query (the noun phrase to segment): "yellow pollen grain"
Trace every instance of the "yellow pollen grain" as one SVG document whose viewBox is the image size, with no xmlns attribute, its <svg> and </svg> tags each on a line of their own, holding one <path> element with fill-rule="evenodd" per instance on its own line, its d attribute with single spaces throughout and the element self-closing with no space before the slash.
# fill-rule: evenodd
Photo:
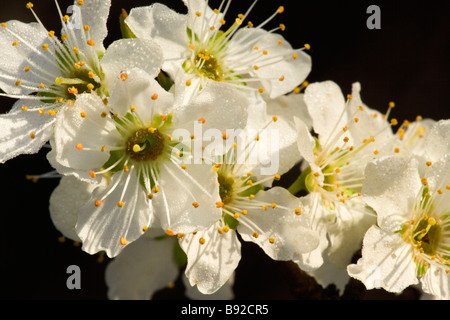
<svg viewBox="0 0 450 320">
<path fill-rule="evenodd" d="M 348 142 L 349 140 L 348 136 L 347 138 L 346 136 L 343 140 L 344 142 Z"/>
<path fill-rule="evenodd" d="M 90 31 L 90 26 L 88 25 L 86 25 L 83 27 L 85 31 Z"/>
<path fill-rule="evenodd" d="M 81 113 L 80 111 L 80 115 L 83 119 L 84 118 L 87 116 L 86 112 L 82 111 Z"/>
<path fill-rule="evenodd" d="M 191 80 L 187 80 L 186 82 L 186 86 L 190 86 L 192 84 Z"/>
<path fill-rule="evenodd" d="M 395 154 L 396 153 L 399 153 L 400 151 L 400 149 L 398 147 L 394 149 Z"/>
<path fill-rule="evenodd" d="M 1 23 L 1 26 L 4 28 L 8 27 L 7 26 L 7 24 L 5 23 Z"/>
<path fill-rule="evenodd" d="M 94 204 L 95 204 L 96 207 L 98 207 L 102 205 L 102 200 L 96 200 Z"/>
<path fill-rule="evenodd" d="M 187 166 L 183 164 L 182 166 L 181 164 L 181 168 L 184 170 L 188 169 L 187 168 Z"/>
<path fill-rule="evenodd" d="M 336 168 L 335 171 L 335 173 L 340 173 L 340 168 Z"/>
<path fill-rule="evenodd" d="M 278 44 L 279 46 L 283 45 L 283 41 L 282 40 L 278 40 Z"/>
<path fill-rule="evenodd" d="M 292 57 L 295 61 L 298 57 L 298 54 L 294 53 L 292 56 Z"/>
<path fill-rule="evenodd" d="M 437 189 L 437 193 L 439 194 L 443 194 L 443 193 L 442 189 Z"/>
<path fill-rule="evenodd" d="M 40 89 L 43 89 L 45 86 L 45 84 L 41 83 L 39 86 Z"/>
<path fill-rule="evenodd" d="M 35 138 L 35 133 L 33 132 L 30 133 L 30 138 L 33 139 Z"/>
<path fill-rule="evenodd" d="M 416 117 L 416 121 L 421 121 L 423 119 L 422 116 L 420 116 L 420 115 Z"/>
<path fill-rule="evenodd" d="M 196 202 L 193 202 L 192 205 L 194 208 L 198 208 L 199 206 L 200 205 Z"/>
<path fill-rule="evenodd" d="M 359 122 L 359 118 L 354 118 L 354 122 L 357 123 Z"/>
<path fill-rule="evenodd" d="M 380 152 L 378 150 L 374 150 L 373 154 L 374 153 L 376 155 Z"/>
<path fill-rule="evenodd" d="M 119 201 L 117 204 L 118 207 L 122 208 L 124 206 L 124 202 L 123 201 Z"/>
<path fill-rule="evenodd" d="M 207 121 L 203 118 L 199 118 L 198 120 L 198 124 L 199 123 L 203 124 Z"/>
<path fill-rule="evenodd" d="M 28 66 L 27 65 L 24 69 L 24 72 L 29 72 L 30 71 L 30 67 Z"/>
<path fill-rule="evenodd" d="M 262 209 L 265 211 L 267 211 L 268 207 L 267 205 L 262 205 Z"/>
<path fill-rule="evenodd" d="M 427 161 L 426 164 L 428 167 L 432 165 L 432 162 L 431 161 Z"/>
<path fill-rule="evenodd" d="M 84 3 L 84 1 L 82 0 L 78 0 L 77 2 L 79 6 L 82 6 Z"/>
<path fill-rule="evenodd" d="M 121 237 L 120 240 L 120 244 L 122 245 L 126 245 L 127 244 L 127 240 L 123 237 Z"/>
<path fill-rule="evenodd" d="M 153 193 L 158 193 L 159 191 L 159 187 L 154 187 L 152 190 Z"/>
<path fill-rule="evenodd" d="M 77 53 L 75 54 L 79 53 L 79 49 L 77 47 L 73 47 L 72 49 L 74 53 Z"/>
<path fill-rule="evenodd" d="M 82 151 L 84 147 L 83 146 L 81 143 L 79 143 L 74 147 L 77 149 L 81 151 L 81 149 Z"/>
<path fill-rule="evenodd" d="M 263 88 L 259 88 L 258 91 L 259 93 L 263 93 L 264 91 L 264 89 Z"/>
<path fill-rule="evenodd" d="M 286 76 L 281 76 L 279 79 L 279 81 L 284 81 L 285 77 Z"/>
<path fill-rule="evenodd" d="M 301 209 L 297 208 L 295 210 L 295 214 L 297 215 L 301 215 Z"/>
<path fill-rule="evenodd" d="M 22 82 L 19 80 L 15 82 L 15 85 L 16 87 L 21 85 Z"/>
<path fill-rule="evenodd" d="M 135 112 L 136 110 L 136 108 L 133 104 L 130 108 L 131 113 L 132 112 Z"/>
<path fill-rule="evenodd" d="M 241 214 L 245 216 L 246 214 L 247 216 L 248 211 L 244 209 L 244 211 L 243 209 L 241 213 L 243 213 Z"/>
<path fill-rule="evenodd" d="M 270 241 L 268 242 L 272 244 L 276 241 L 274 240 L 276 239 L 272 238 L 267 239 Z"/>
<path fill-rule="evenodd" d="M 267 55 L 268 53 L 267 49 L 266 51 L 265 49 L 263 52 L 263 55 Z"/>
<path fill-rule="evenodd" d="M 229 137 L 229 133 L 225 132 L 223 132 L 222 135 L 223 140 L 227 140 Z"/>
<path fill-rule="evenodd" d="M 25 111 L 29 110 L 28 109 L 28 107 L 24 105 L 23 107 L 22 105 L 22 110 Z"/>
<path fill-rule="evenodd" d="M 129 167 L 126 165 L 124 165 L 123 168 L 124 172 L 128 172 L 129 171 Z"/>
<path fill-rule="evenodd" d="M 254 65 L 253 68 L 254 70 L 258 70 L 260 68 L 256 65 Z"/>
</svg>

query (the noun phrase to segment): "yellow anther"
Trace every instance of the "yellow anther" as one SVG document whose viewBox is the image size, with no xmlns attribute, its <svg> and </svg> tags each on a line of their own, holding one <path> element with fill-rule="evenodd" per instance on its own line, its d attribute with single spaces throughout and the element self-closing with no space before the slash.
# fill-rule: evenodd
<svg viewBox="0 0 450 320">
<path fill-rule="evenodd" d="M 200 205 L 196 202 L 194 202 L 191 204 L 195 207 L 193 208 L 198 208 L 199 206 Z"/>
<path fill-rule="evenodd" d="M 267 205 L 262 205 L 262 209 L 265 211 L 267 211 L 268 208 Z"/>
<path fill-rule="evenodd" d="M 340 168 L 336 168 L 335 171 L 335 173 L 340 173 Z"/>
<path fill-rule="evenodd" d="M 219 227 L 218 226 L 217 231 L 219 234 L 223 234 L 223 229 Z"/>
<path fill-rule="evenodd" d="M 190 79 L 186 81 L 186 86 L 190 86 L 192 82 L 191 81 Z"/>
<path fill-rule="evenodd" d="M 227 226 L 224 226 L 223 229 L 224 232 L 227 232 L 231 229 Z"/>
<path fill-rule="evenodd" d="M 274 210 L 277 206 L 276 203 L 272 203 L 271 206 Z"/>
<path fill-rule="evenodd" d="M 81 143 L 77 143 L 79 144 L 76 144 L 75 148 L 81 151 L 81 149 L 82 151 L 84 147 L 83 146 Z"/>
<path fill-rule="evenodd" d="M 246 184 L 252 186 L 253 186 L 253 181 L 251 180 L 247 180 Z"/>
<path fill-rule="evenodd" d="M 132 112 L 135 112 L 136 110 L 136 108 L 133 104 L 130 108 L 131 113 Z"/>
<path fill-rule="evenodd" d="M 68 35 L 66 34 L 62 34 L 61 36 L 61 40 L 64 41 L 66 41 L 68 39 Z"/>
<path fill-rule="evenodd" d="M 78 0 L 77 2 L 79 6 L 82 6 L 84 2 L 83 0 Z"/>
<path fill-rule="evenodd" d="M 184 234 L 182 233 L 177 233 L 177 238 L 180 239 L 184 237 Z"/>
<path fill-rule="evenodd" d="M 173 230 L 169 228 L 167 229 L 166 230 L 166 234 L 170 235 L 168 236 L 173 236 L 174 234 Z"/>
<path fill-rule="evenodd" d="M 298 57 L 298 54 L 294 53 L 292 56 L 292 57 L 295 61 Z"/>
<path fill-rule="evenodd" d="M 422 184 L 426 186 L 427 185 L 428 185 L 427 179 L 428 178 L 425 177 L 421 178 L 421 180 Z"/>
<path fill-rule="evenodd" d="M 259 236 L 259 235 L 256 231 L 255 232 L 254 231 L 252 235 L 254 238 L 258 238 Z"/>
<path fill-rule="evenodd" d="M 254 199 L 255 195 L 253 194 L 252 194 L 247 198 L 250 200 Z"/>
<path fill-rule="evenodd" d="M 86 112 L 82 111 L 81 113 L 80 111 L 80 115 L 83 119 L 84 118 L 87 116 Z"/>
<path fill-rule="evenodd" d="M 123 168 L 124 172 L 128 172 L 129 171 L 129 167 L 126 165 L 124 165 Z"/>
<path fill-rule="evenodd" d="M 163 120 L 161 121 L 166 121 L 167 120 L 167 116 L 162 114 L 161 113 L 160 118 Z"/>
<path fill-rule="evenodd" d="M 221 208 L 224 207 L 224 203 L 222 202 L 216 202 L 216 206 L 217 208 Z"/>
<path fill-rule="evenodd" d="M 350 141 L 349 140 L 349 138 L 348 137 L 344 137 L 343 141 L 346 142 Z"/>
<path fill-rule="evenodd" d="M 33 6 L 33 3 L 29 2 L 26 4 L 26 8 L 29 9 L 33 8 L 34 4 Z"/>
<path fill-rule="evenodd" d="M 240 213 L 236 213 L 233 215 L 234 219 L 238 219 L 240 215 L 238 214 Z"/>
<path fill-rule="evenodd" d="M 23 105 L 21 109 L 24 111 L 27 111 L 28 109 L 28 107 L 24 105 Z"/>
<path fill-rule="evenodd" d="M 280 14 L 284 12 L 284 6 L 279 6 L 279 8 L 277 10 L 278 13 Z"/>
<path fill-rule="evenodd" d="M 310 44 L 304 44 L 304 46 L 306 50 L 310 50 L 311 48 Z"/>
<path fill-rule="evenodd" d="M 283 41 L 280 39 L 279 41 L 278 39 L 278 44 L 279 46 L 283 45 Z"/>
<path fill-rule="evenodd" d="M 42 48 L 44 51 L 48 50 L 48 44 L 46 43 L 45 42 L 42 46 Z"/>
<path fill-rule="evenodd" d="M 158 98 L 158 94 L 156 93 L 154 93 L 151 97 L 152 100 L 156 100 Z"/>
<path fill-rule="evenodd" d="M 98 207 L 102 205 L 102 200 L 96 200 L 94 204 L 95 204 L 96 207 Z"/>
<path fill-rule="evenodd" d="M 22 82 L 19 80 L 18 80 L 15 82 L 15 86 L 20 86 Z"/>
<path fill-rule="evenodd" d="M 201 12 L 197 11 L 195 12 L 197 13 L 195 13 L 197 17 L 200 17 L 202 15 Z"/>
<path fill-rule="evenodd" d="M 153 133 L 154 133 L 156 129 L 152 127 L 150 127 L 149 129 L 148 127 L 148 132 Z"/>
<path fill-rule="evenodd" d="M 221 20 L 220 18 L 220 23 L 223 25 L 227 24 L 226 23 L 226 21 L 222 18 Z"/>
<path fill-rule="evenodd" d="M 422 116 L 420 116 L 420 115 L 416 117 L 416 121 L 421 121 L 423 119 Z"/>
<path fill-rule="evenodd" d="M 281 178 L 282 177 L 278 174 L 277 173 L 274 177 L 275 182 L 276 181 L 279 181 Z"/>
<path fill-rule="evenodd" d="M 354 122 L 357 123 L 359 122 L 359 118 L 354 118 Z"/>
<path fill-rule="evenodd" d="M 301 209 L 297 208 L 295 210 L 295 214 L 297 215 L 301 215 Z"/>
<path fill-rule="evenodd" d="M 253 23 L 250 21 L 249 20 L 247 24 L 249 28 L 253 28 L 254 24 L 253 26 Z"/>
<path fill-rule="evenodd" d="M 198 123 L 199 123 L 203 124 L 207 121 L 202 117 L 198 119 Z"/>
<path fill-rule="evenodd" d="M 315 172 L 313 175 L 316 177 L 319 177 L 320 175 L 320 173 L 319 172 Z"/>
<path fill-rule="evenodd" d="M 33 139 L 35 138 L 35 133 L 33 132 L 30 133 L 30 138 Z"/>
<path fill-rule="evenodd" d="M 1 26 L 4 28 L 8 27 L 7 26 L 7 24 L 5 23 L 1 23 Z"/>
<path fill-rule="evenodd" d="M 92 178 L 95 178 L 96 177 L 96 173 L 92 170 L 91 171 L 90 169 L 89 174 Z"/>
<path fill-rule="evenodd" d="M 13 41 L 12 46 L 18 46 L 19 42 L 18 44 L 18 41 Z"/>
<path fill-rule="evenodd" d="M 133 151 L 133 152 L 137 153 L 141 151 L 141 147 L 137 144 L 135 144 L 132 149 Z"/>
<path fill-rule="evenodd" d="M 225 132 L 222 132 L 222 136 L 223 140 L 227 140 L 229 137 L 229 133 Z"/>
<path fill-rule="evenodd" d="M 200 238 L 199 241 L 199 243 L 202 245 L 206 243 L 204 242 L 206 242 L 204 238 Z"/>
<path fill-rule="evenodd" d="M 260 68 L 256 65 L 253 66 L 254 70 L 258 70 Z"/>
<path fill-rule="evenodd" d="M 374 153 L 376 155 L 380 152 L 378 150 L 374 150 L 373 154 Z"/>
<path fill-rule="evenodd" d="M 248 211 L 244 209 L 243 211 L 242 209 L 242 213 L 241 211 L 242 215 L 247 215 Z"/>
<path fill-rule="evenodd" d="M 272 238 L 267 239 L 270 241 L 268 242 L 272 244 L 276 241 L 274 240 L 276 239 Z"/>
<path fill-rule="evenodd" d="M 62 20 L 63 18 L 63 22 L 67 22 L 70 18 L 68 15 L 64 15 L 66 16 L 63 16 Z"/>
<path fill-rule="evenodd" d="M 432 164 L 432 162 L 431 161 L 427 161 L 426 164 L 427 166 L 431 166 Z"/>
<path fill-rule="evenodd" d="M 395 153 L 399 153 L 400 151 L 400 150 L 397 146 L 394 150 Z"/>
<path fill-rule="evenodd" d="M 126 245 L 127 244 L 127 240 L 123 237 L 121 237 L 120 240 L 120 244 L 122 245 Z"/>
<path fill-rule="evenodd" d="M 154 196 L 153 195 L 152 193 L 149 193 L 147 196 L 148 199 L 151 200 L 152 200 Z"/>
<path fill-rule="evenodd" d="M 395 107 L 395 103 L 393 102 L 389 102 L 389 108 L 394 108 Z"/>
<path fill-rule="evenodd" d="M 285 77 L 286 76 L 281 76 L 279 79 L 279 81 L 284 81 Z"/>
<path fill-rule="evenodd" d="M 267 55 L 268 53 L 267 49 L 266 51 L 265 49 L 263 52 L 263 55 Z"/>
<path fill-rule="evenodd" d="M 87 89 L 92 91 L 94 89 L 94 85 L 90 83 L 87 85 Z"/>
<path fill-rule="evenodd" d="M 74 94 L 78 94 L 78 90 L 74 87 L 70 87 L 68 90 L 69 93 Z"/>
<path fill-rule="evenodd" d="M 146 232 L 148 230 L 148 226 L 144 226 L 142 229 L 143 232 Z"/>
<path fill-rule="evenodd" d="M 86 31 L 90 31 L 90 26 L 88 25 L 86 25 L 82 28 Z"/>
<path fill-rule="evenodd" d="M 90 38 L 87 42 L 88 45 L 91 46 L 95 46 L 95 41 L 91 39 Z"/>
<path fill-rule="evenodd" d="M 398 123 L 397 119 L 394 118 L 390 120 L 391 125 L 397 125 Z"/>
<path fill-rule="evenodd" d="M 284 24 L 280 24 L 279 26 L 281 31 L 285 31 L 286 27 Z"/>
<path fill-rule="evenodd" d="M 119 201 L 117 204 L 118 207 L 122 208 L 124 206 L 124 202 L 123 201 Z"/>
<path fill-rule="evenodd" d="M 431 217 L 431 218 L 428 219 L 428 224 L 432 226 L 436 224 L 436 220 L 435 219 Z"/>
<path fill-rule="evenodd" d="M 264 89 L 263 88 L 259 88 L 258 91 L 259 93 L 263 93 L 264 91 Z"/>
<path fill-rule="evenodd" d="M 42 89 L 46 86 L 45 85 L 44 83 L 40 83 L 39 88 Z"/>
</svg>

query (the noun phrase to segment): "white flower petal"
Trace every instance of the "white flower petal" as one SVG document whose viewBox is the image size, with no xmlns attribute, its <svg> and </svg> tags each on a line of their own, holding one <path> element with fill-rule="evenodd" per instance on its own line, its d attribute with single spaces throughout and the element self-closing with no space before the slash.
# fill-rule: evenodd
<svg viewBox="0 0 450 320">
<path fill-rule="evenodd" d="M 106 81 L 108 81 L 107 87 L 111 88 L 114 81 L 120 78 L 120 74 L 134 68 L 139 68 L 146 72 L 153 78 L 157 76 L 163 63 L 163 54 L 161 49 L 154 41 L 147 39 L 121 39 L 113 42 L 106 51 L 101 61 L 102 68 L 105 75 Z"/>
<path fill-rule="evenodd" d="M 189 280 L 191 286 L 197 285 L 200 292 L 204 294 L 211 294 L 217 291 L 230 279 L 240 260 L 241 256 L 241 245 L 234 231 L 224 232 L 220 234 L 216 231 L 220 224 L 216 223 L 206 230 L 197 232 L 194 236 L 193 234 L 185 235 L 180 241 L 180 245 L 187 255 L 188 262 L 185 273 Z M 204 238 L 204 244 L 199 243 Z"/>
<path fill-rule="evenodd" d="M 268 53 L 260 56 L 250 63 L 259 66 L 257 70 L 252 71 L 252 76 L 260 79 L 264 88 L 268 93 L 271 99 L 278 97 L 291 91 L 305 80 L 311 70 L 311 57 L 302 50 L 294 50 L 282 35 L 269 32 L 263 29 L 255 28 L 242 28 L 236 32 L 229 42 L 229 46 L 227 50 L 231 52 L 243 52 L 254 53 L 254 47 L 258 47 L 261 52 L 264 50 Z M 242 59 L 242 55 L 228 55 L 224 62 L 233 65 L 241 65 L 237 59 Z M 296 57 L 294 60 L 294 53 Z"/>
<path fill-rule="evenodd" d="M 50 39 L 44 28 L 36 23 L 26 23 L 15 21 L 7 21 L 7 28 L 0 28 L 0 46 L 2 49 L 2 58 L 0 61 L 0 86 L 7 94 L 27 94 L 37 90 L 40 83 L 47 81 L 43 80 L 51 78 L 51 82 L 60 74 L 57 64 L 52 56 L 53 52 L 53 47 L 49 45 L 47 51 L 42 50 L 43 43 L 50 44 Z M 16 81 L 21 81 L 23 85 L 34 87 L 35 89 L 26 88 L 22 85 L 16 86 Z M 30 67 L 29 71 L 25 73 L 25 67 Z M 17 40 L 17 45 L 12 44 Z"/>
<path fill-rule="evenodd" d="M 350 276 L 363 282 L 368 290 L 376 288 L 383 288 L 389 292 L 400 293 L 408 286 L 417 284 L 418 280 L 416 274 L 416 266 L 412 259 L 411 247 L 403 242 L 399 234 L 387 234 L 376 226 L 372 226 L 365 235 L 362 250 L 362 256 L 356 264 L 349 265 L 347 269 Z"/>
<path fill-rule="evenodd" d="M 319 135 L 319 140 L 322 146 L 329 139 L 331 134 L 338 128 L 339 130 L 344 127 L 347 121 L 346 116 L 341 117 L 345 108 L 345 100 L 341 90 L 337 84 L 331 81 L 326 81 L 322 82 L 309 84 L 305 91 L 305 101 L 308 107 L 309 113 L 312 119 L 314 131 Z"/>
<path fill-rule="evenodd" d="M 409 216 L 409 213 L 412 212 L 416 197 L 420 190 L 422 185 L 418 172 L 418 162 L 414 159 L 393 156 L 391 157 L 386 157 L 376 161 L 368 163 L 365 172 L 366 179 L 363 183 L 362 194 L 363 200 L 376 211 L 379 226 L 384 230 L 396 231 Z"/>
<path fill-rule="evenodd" d="M 140 178 L 132 168 L 127 172 L 120 172 L 113 175 L 110 184 L 106 187 L 99 187 L 95 189 L 89 201 L 79 210 L 76 231 L 83 243 L 82 249 L 91 254 L 104 250 L 109 257 L 116 257 L 123 249 L 122 238 L 130 243 L 142 236 L 144 227 L 148 226 L 152 219 L 152 211 L 143 188 L 141 187 Z M 123 201 L 123 206 L 119 206 L 119 201 Z M 103 200 L 101 204 L 96 203 L 99 200 Z"/>
<path fill-rule="evenodd" d="M 161 3 L 157 3 L 146 7 L 138 7 L 131 9 L 129 15 L 125 20 L 126 23 L 137 38 L 152 39 L 158 43 L 162 47 L 165 60 L 182 59 L 183 53 L 187 50 L 188 38 L 186 28 L 187 16 L 176 12 Z"/>
<path fill-rule="evenodd" d="M 160 221 L 163 229 L 170 229 L 175 233 L 186 233 L 193 232 L 201 228 L 207 227 L 221 218 L 221 209 L 216 207 L 216 202 L 220 201 L 219 189 L 217 181 L 217 174 L 213 171 L 211 166 L 200 164 L 187 165 L 187 169 L 182 169 L 181 166 L 168 161 L 163 163 L 159 167 L 159 173 L 158 184 L 160 191 L 154 197 L 152 201 L 155 209 L 155 213 Z M 198 207 L 193 207 L 195 202 Z"/>
<path fill-rule="evenodd" d="M 446 154 L 450 154 L 450 141 L 449 137 L 450 131 L 450 120 L 440 120 L 434 124 L 434 126 L 425 133 L 426 135 L 423 146 L 423 150 L 428 161 L 436 161 L 443 157 Z"/>
<path fill-rule="evenodd" d="M 191 286 L 188 281 L 190 280 L 186 277 L 183 277 L 182 279 L 186 289 L 185 293 L 188 298 L 195 300 L 232 300 L 234 297 L 233 284 L 234 286 L 234 272 L 233 274 L 228 280 L 228 281 L 223 284 L 222 287 L 215 292 L 211 294 L 204 294 L 199 291 L 197 286 Z"/>
<path fill-rule="evenodd" d="M 59 114 L 55 126 L 55 132 L 54 137 L 51 141 L 52 149 L 47 155 L 48 160 L 57 171 L 62 174 L 72 174 L 84 180 L 91 181 L 92 179 L 89 175 L 89 170 L 98 170 L 103 166 L 110 156 L 108 151 L 102 152 L 100 145 L 94 143 L 100 139 L 106 146 L 115 146 L 118 140 L 117 136 L 110 133 L 115 129 L 114 123 L 109 116 L 102 117 L 103 112 L 109 115 L 109 110 L 98 96 L 89 94 L 83 94 L 78 96 L 76 102 L 72 106 L 64 108 Z M 82 112 L 86 113 L 85 117 L 80 116 Z M 76 146 L 80 144 L 78 150 Z"/>
<path fill-rule="evenodd" d="M 432 264 L 425 274 L 420 280 L 422 290 L 427 294 L 432 295 L 434 299 L 441 300 L 450 300 L 450 274 L 446 272 L 441 268 L 437 268 L 434 266 Z"/>
<path fill-rule="evenodd" d="M 49 140 L 53 133 L 53 125 L 55 121 L 55 117 L 47 114 L 39 114 L 37 110 L 43 103 L 36 101 L 19 100 L 14 105 L 12 109 L 9 113 L 0 115 L 0 126 L 1 130 L 0 137 L 0 164 L 21 154 L 32 154 L 38 152 L 45 143 Z M 21 109 L 25 104 L 29 109 L 25 111 Z"/>
<path fill-rule="evenodd" d="M 178 267 L 175 262 L 173 257 L 174 239 L 170 238 L 166 238 L 158 240 L 147 237 L 141 237 L 141 238 L 127 246 L 124 249 L 114 260 L 109 263 L 106 269 L 105 278 L 108 289 L 108 298 L 114 300 L 146 300 L 151 299 L 154 292 L 163 288 L 170 282 L 174 282 L 178 274 Z"/>
<path fill-rule="evenodd" d="M 73 31 L 78 42 L 81 43 L 88 40 L 85 34 L 84 26 L 89 26 L 89 31 L 90 39 L 94 40 L 96 52 L 104 52 L 103 42 L 106 37 L 108 32 L 107 27 L 107 20 L 110 12 L 111 0 L 95 0 L 85 1 L 81 7 L 77 5 L 78 1 L 74 0 L 75 7 L 80 9 L 81 18 L 77 13 L 73 12 L 70 23 L 73 25 Z M 73 7 L 71 11 L 74 11 Z"/>
<path fill-rule="evenodd" d="M 65 237 L 75 241 L 81 241 L 75 231 L 75 226 L 77 222 L 79 208 L 89 200 L 96 185 L 82 181 L 72 176 L 63 176 L 60 181 L 59 185 L 55 188 L 50 197 L 49 209 L 51 218 L 54 225 Z"/>
<path fill-rule="evenodd" d="M 297 260 L 302 254 L 311 252 L 317 248 L 319 244 L 319 235 L 311 229 L 308 213 L 306 212 L 296 216 L 295 211 L 300 205 L 299 200 L 285 189 L 280 187 L 274 187 L 267 191 L 261 191 L 256 194 L 254 200 L 270 204 L 267 212 L 260 208 L 249 208 L 246 216 L 238 219 L 242 219 L 242 223 L 239 224 L 237 229 L 239 233 L 245 241 L 251 241 L 257 243 L 272 259 L 279 260 Z M 244 222 L 248 220 L 258 228 L 256 229 L 251 228 Z M 256 238 L 252 235 L 256 231 L 261 232 Z M 273 203 L 277 204 L 276 208 L 269 207 Z M 273 244 L 268 240 L 273 237 Z"/>
<path fill-rule="evenodd" d="M 298 134 L 297 146 L 300 154 L 303 158 L 308 164 L 311 168 L 311 172 L 317 172 L 321 173 L 320 169 L 315 163 L 314 149 L 316 146 L 316 142 L 312 136 L 307 125 L 300 119 L 294 116 L 294 120 Z M 323 174 L 322 179 L 323 181 Z"/>
<path fill-rule="evenodd" d="M 111 91 L 110 106 L 115 113 L 124 116 L 130 112 L 132 105 L 136 110 L 136 114 L 144 126 L 150 126 L 153 118 L 162 115 L 168 115 L 172 110 L 174 99 L 173 94 L 164 90 L 157 81 L 152 78 L 149 74 L 139 69 L 132 69 L 128 74 L 126 81 L 117 81 Z"/>
</svg>

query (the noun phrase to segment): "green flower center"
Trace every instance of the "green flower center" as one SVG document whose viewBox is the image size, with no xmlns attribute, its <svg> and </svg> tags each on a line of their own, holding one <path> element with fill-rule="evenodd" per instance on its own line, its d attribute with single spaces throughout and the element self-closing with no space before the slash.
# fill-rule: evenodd
<svg viewBox="0 0 450 320">
<path fill-rule="evenodd" d="M 163 152 L 164 148 L 164 137 L 158 130 L 140 129 L 135 132 L 127 139 L 125 149 L 125 153 L 133 160 L 138 162 L 145 161 L 153 161 L 157 159 Z"/>
<path fill-rule="evenodd" d="M 219 173 L 218 177 L 219 189 L 219 194 L 221 198 L 222 201 L 225 205 L 230 203 L 232 201 L 233 197 L 233 189 L 234 179 L 232 178 Z"/>
</svg>

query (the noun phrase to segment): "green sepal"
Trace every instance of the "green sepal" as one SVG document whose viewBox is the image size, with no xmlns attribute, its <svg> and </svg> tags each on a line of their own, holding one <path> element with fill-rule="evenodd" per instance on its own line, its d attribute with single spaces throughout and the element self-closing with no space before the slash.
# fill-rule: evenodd
<svg viewBox="0 0 450 320">
<path fill-rule="evenodd" d="M 103 168 L 108 168 L 112 166 L 113 165 L 123 157 L 125 151 L 123 150 L 112 150 L 114 151 L 110 151 L 110 156 L 109 158 L 103 166 Z M 125 157 L 121 162 L 117 163 L 118 164 L 109 171 L 112 173 L 114 173 L 120 171 L 118 170 L 123 170 L 125 162 Z"/>
<path fill-rule="evenodd" d="M 157 79 L 158 82 L 164 90 L 169 91 L 172 87 L 174 83 L 174 82 L 167 74 L 162 71 L 158 74 Z"/>
<path fill-rule="evenodd" d="M 311 190 L 312 186 L 312 180 L 311 169 L 312 168 L 308 167 L 304 170 L 303 170 L 299 177 L 297 179 L 288 189 L 289 192 L 294 195 L 301 191 L 311 192 L 314 190 Z"/>
<path fill-rule="evenodd" d="M 230 229 L 235 230 L 236 230 L 238 225 L 239 225 L 239 221 L 237 220 L 233 217 L 227 214 L 224 214 L 223 219 L 224 222 Z"/>
<path fill-rule="evenodd" d="M 119 20 L 120 28 L 122 36 L 124 39 L 129 38 L 136 38 L 136 36 L 131 30 L 125 22 L 125 20 L 128 16 L 128 14 L 123 8 L 122 11 L 119 17 Z"/>
<path fill-rule="evenodd" d="M 187 265 L 187 256 L 186 254 L 180 246 L 178 241 L 175 241 L 174 244 L 173 251 L 173 255 L 175 262 L 176 263 L 178 267 L 183 267 Z"/>
</svg>

